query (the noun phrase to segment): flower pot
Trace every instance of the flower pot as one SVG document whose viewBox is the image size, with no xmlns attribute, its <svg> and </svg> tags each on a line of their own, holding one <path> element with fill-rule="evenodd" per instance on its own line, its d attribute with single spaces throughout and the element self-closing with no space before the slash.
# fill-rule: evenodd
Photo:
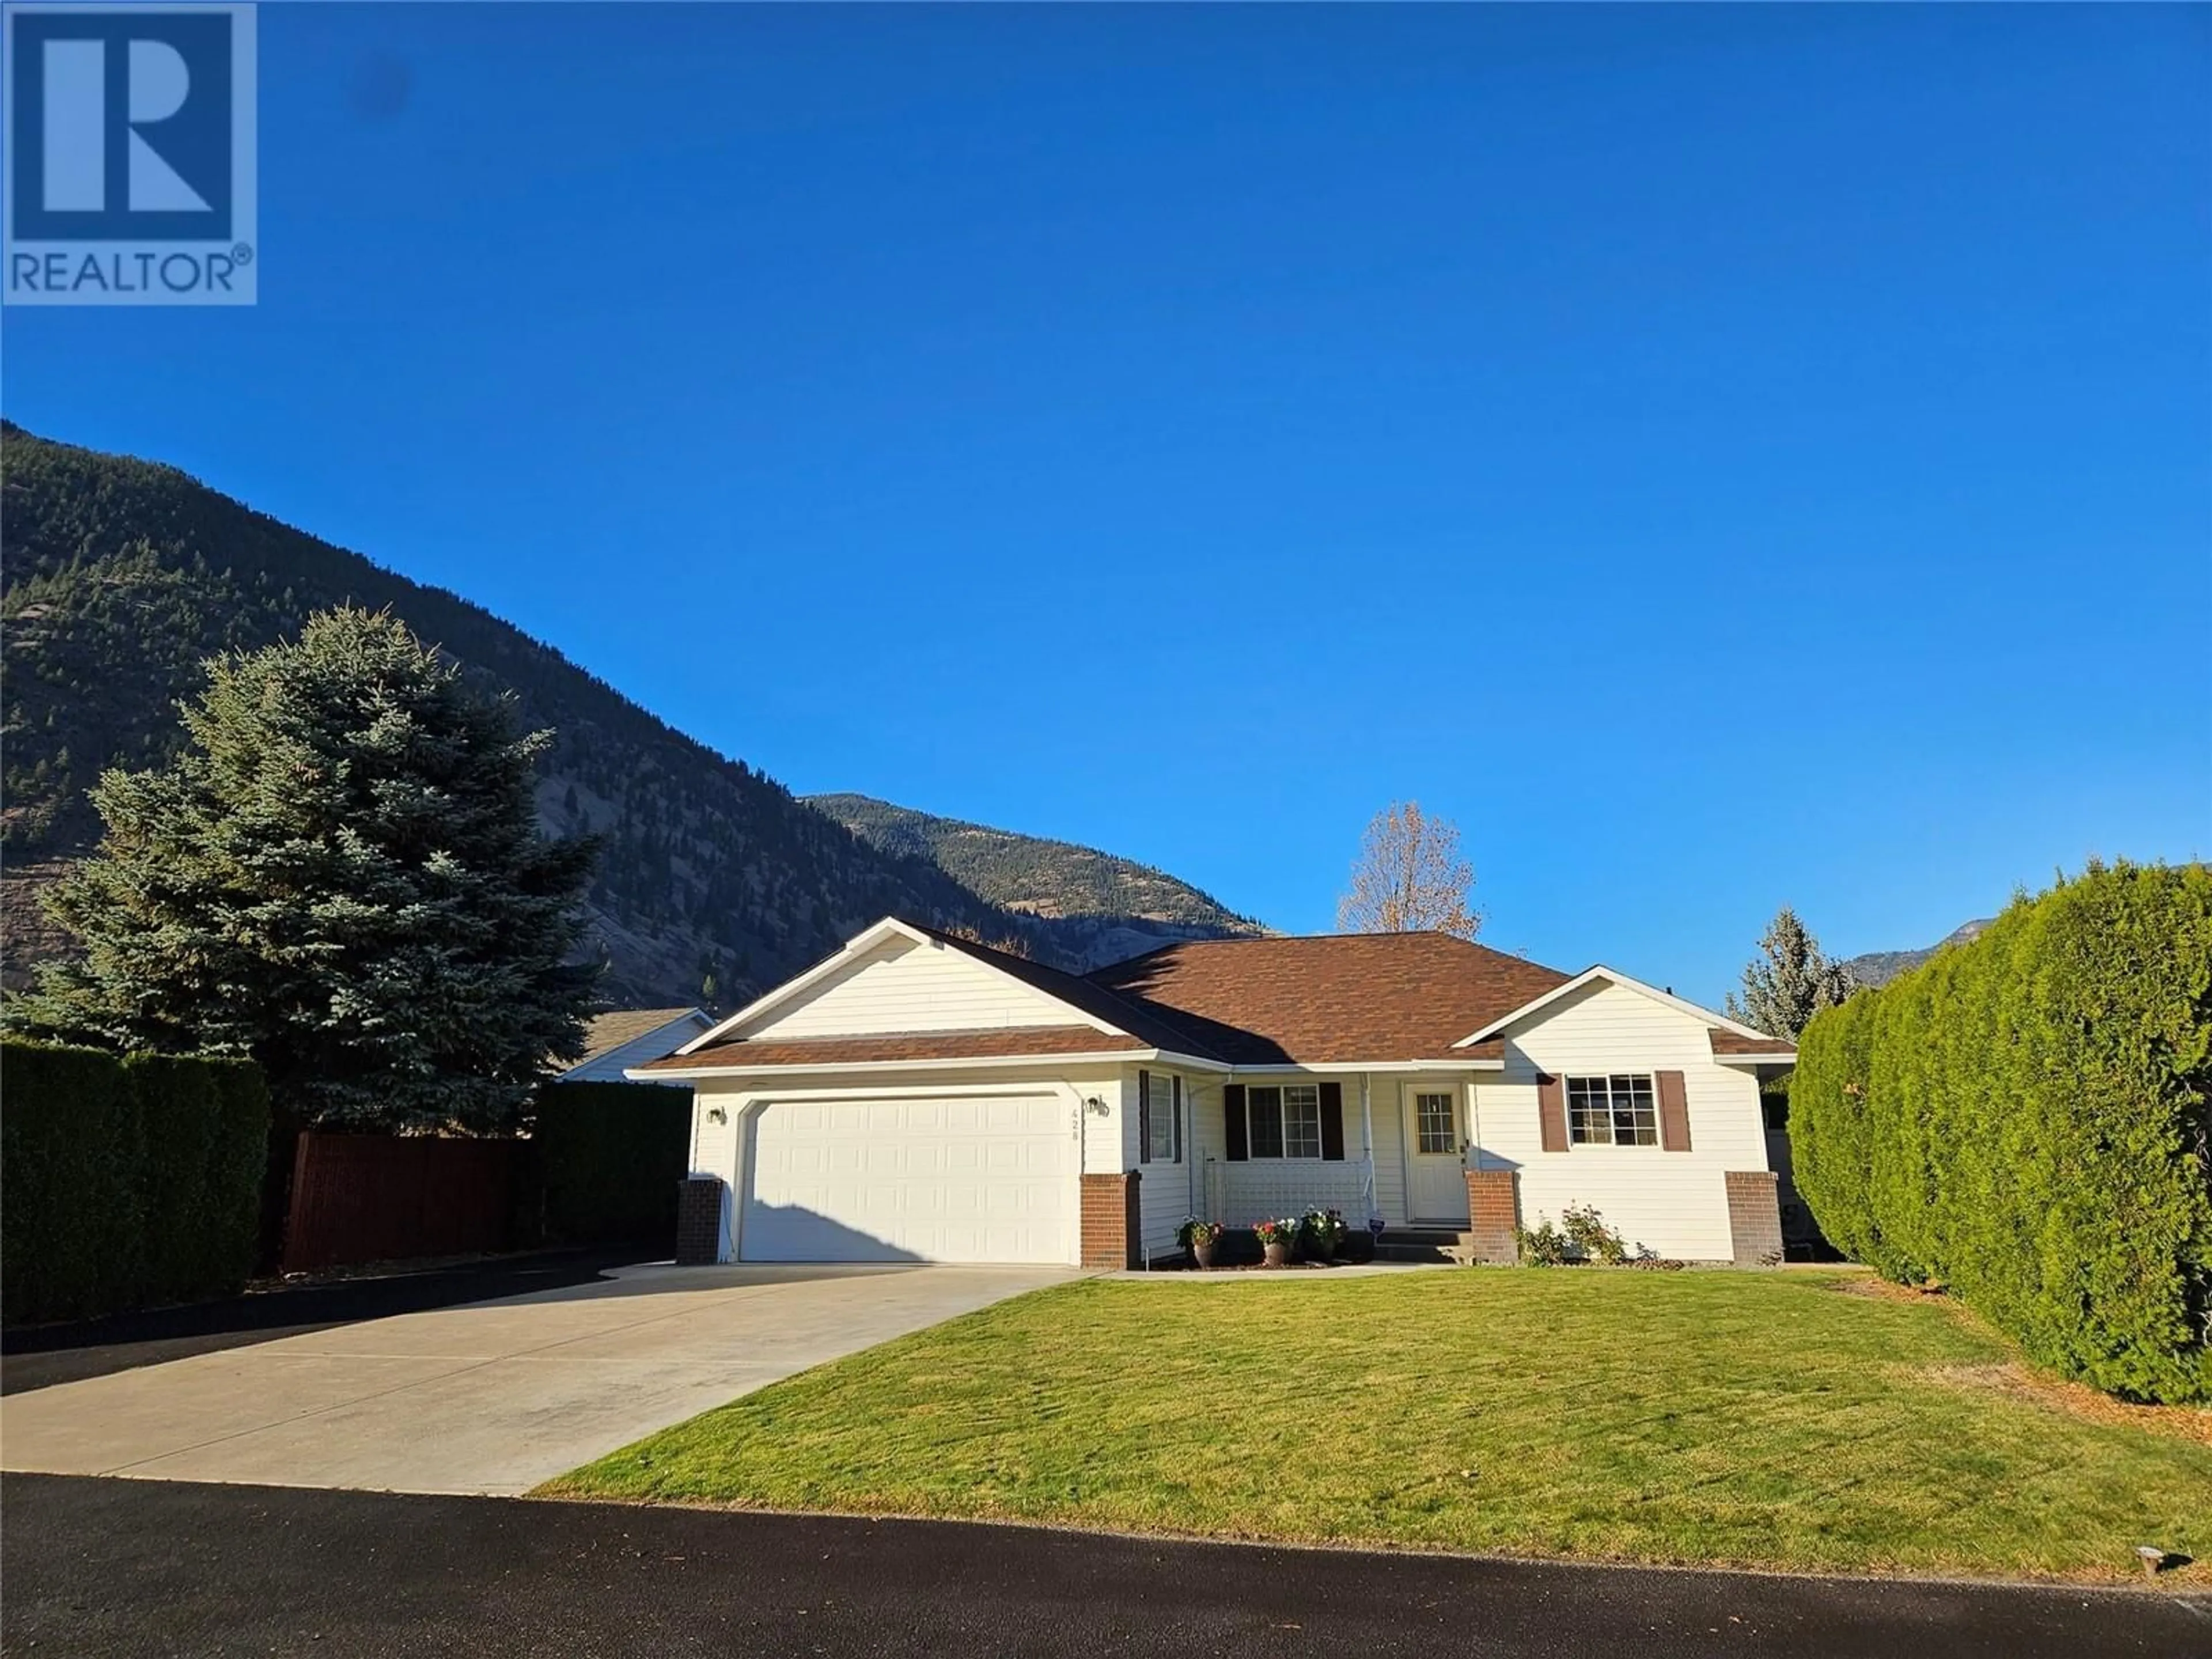
<svg viewBox="0 0 2212 1659">
<path fill-rule="evenodd" d="M 1213 1266 L 1218 1241 L 1210 1240 L 1203 1243 L 1194 1243 L 1189 1247 L 1192 1258 L 1196 1267 L 1200 1269 L 1209 1269 Z"/>
<path fill-rule="evenodd" d="M 1285 1243 L 1277 1242 L 1267 1243 L 1264 1247 L 1265 1265 L 1271 1267 L 1281 1267 L 1287 1265 L 1290 1254 L 1290 1247 Z"/>
</svg>

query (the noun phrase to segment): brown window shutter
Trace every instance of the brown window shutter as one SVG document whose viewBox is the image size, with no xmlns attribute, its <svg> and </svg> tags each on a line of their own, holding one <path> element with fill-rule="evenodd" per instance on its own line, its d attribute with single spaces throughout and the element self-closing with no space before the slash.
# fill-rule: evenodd
<svg viewBox="0 0 2212 1659">
<path fill-rule="evenodd" d="M 1247 1161 L 1249 1158 L 1246 1115 L 1246 1085 L 1227 1084 L 1223 1090 L 1225 1145 L 1224 1156 L 1227 1161 Z"/>
<path fill-rule="evenodd" d="M 1149 1072 L 1140 1069 L 1137 1074 L 1137 1089 L 1139 1106 L 1139 1163 L 1150 1162 L 1150 1121 Z"/>
<path fill-rule="evenodd" d="M 1329 1161 L 1344 1161 L 1345 1151 L 1341 1083 L 1334 1081 L 1323 1081 L 1318 1086 L 1322 1158 Z"/>
<path fill-rule="evenodd" d="M 1660 1071 L 1656 1075 L 1661 1146 L 1664 1151 L 1686 1152 L 1692 1149 L 1684 1073 L 1678 1071 Z"/>
<path fill-rule="evenodd" d="M 1538 1096 L 1542 1150 L 1547 1152 L 1564 1152 L 1569 1149 L 1564 1082 L 1559 1077 L 1539 1074 Z"/>
<path fill-rule="evenodd" d="M 1174 1161 L 1179 1165 L 1183 1160 L 1183 1121 L 1186 1098 L 1182 1080 L 1178 1074 L 1170 1080 L 1174 1110 Z"/>
</svg>

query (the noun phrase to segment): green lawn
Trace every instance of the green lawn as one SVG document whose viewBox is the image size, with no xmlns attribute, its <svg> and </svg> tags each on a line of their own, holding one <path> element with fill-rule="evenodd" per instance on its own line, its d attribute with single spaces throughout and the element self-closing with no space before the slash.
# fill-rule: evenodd
<svg viewBox="0 0 2212 1659">
<path fill-rule="evenodd" d="M 540 1489 L 545 1494 L 1035 1521 L 1105 1528 L 1769 1567 L 2106 1577 L 2135 1574 L 2134 1546 L 2152 1542 L 2200 1559 L 2164 1577 L 2176 1589 L 2212 1582 L 2212 1447 L 2075 1416 L 2028 1391 L 1991 1386 L 2010 1351 L 1944 1308 L 1843 1293 L 1844 1273 L 1467 1271 L 1355 1278 L 1236 1276 L 1233 1282 L 1086 1281 L 1031 1294 L 791 1379 L 629 1447 Z"/>
</svg>

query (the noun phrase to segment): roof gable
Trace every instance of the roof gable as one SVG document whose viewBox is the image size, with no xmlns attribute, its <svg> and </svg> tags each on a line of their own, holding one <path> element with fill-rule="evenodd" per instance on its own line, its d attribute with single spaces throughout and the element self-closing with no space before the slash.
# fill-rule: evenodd
<svg viewBox="0 0 2212 1659">
<path fill-rule="evenodd" d="M 1519 1006 L 1508 1010 L 1460 1040 L 1455 1047 L 1471 1047 L 1500 1038 L 1511 1028 L 1534 1019 L 1593 984 L 1605 983 L 1632 990 L 1717 1030 L 1741 1039 L 1772 1042 L 1766 1034 L 1600 963 L 1596 964 L 1553 986 Z"/>
<path fill-rule="evenodd" d="M 888 918 L 860 933 L 826 960 L 772 991 L 685 1045 L 682 1054 L 742 1039 L 866 1036 L 886 1032 L 1083 1025 L 1102 1033 L 1125 1034 L 1115 1022 L 1052 994 L 1030 976 L 1007 971 L 1001 952 L 980 953 L 948 936 Z"/>
</svg>

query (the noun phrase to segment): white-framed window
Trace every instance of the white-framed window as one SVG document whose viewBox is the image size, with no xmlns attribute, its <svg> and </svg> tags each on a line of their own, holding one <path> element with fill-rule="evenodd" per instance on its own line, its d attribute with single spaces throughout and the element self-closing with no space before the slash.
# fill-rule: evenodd
<svg viewBox="0 0 2212 1659">
<path fill-rule="evenodd" d="M 1571 1144 L 1658 1146 L 1659 1137 L 1654 1079 L 1650 1074 L 1612 1074 L 1605 1076 L 1570 1076 L 1565 1079 L 1568 1132 Z"/>
<path fill-rule="evenodd" d="M 1459 1151 L 1453 1096 L 1447 1092 L 1421 1092 L 1415 1095 L 1417 1149 L 1421 1154 L 1450 1154 Z"/>
<path fill-rule="evenodd" d="M 1147 1148 L 1148 1162 L 1171 1163 L 1178 1160 L 1177 1134 L 1180 1089 L 1180 1079 L 1171 1075 L 1150 1072 L 1146 1074 L 1146 1105 L 1149 1139 Z"/>
<path fill-rule="evenodd" d="M 1319 1087 L 1316 1085 L 1255 1085 L 1247 1091 L 1248 1151 L 1250 1159 L 1319 1158 L 1322 1156 Z"/>
</svg>

